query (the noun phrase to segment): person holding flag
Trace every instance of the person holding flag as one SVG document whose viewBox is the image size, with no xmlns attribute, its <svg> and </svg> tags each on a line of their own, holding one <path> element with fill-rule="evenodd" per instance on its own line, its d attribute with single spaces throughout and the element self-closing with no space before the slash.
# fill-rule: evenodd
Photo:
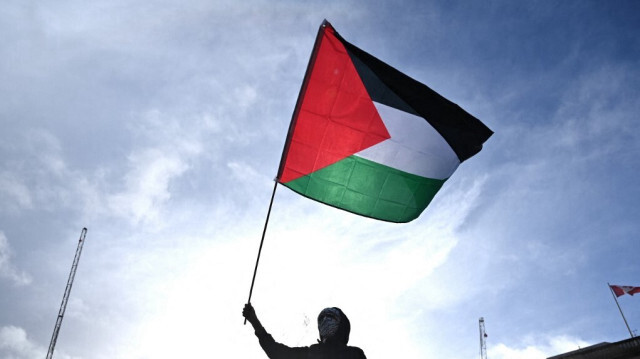
<svg viewBox="0 0 640 359">
<path fill-rule="evenodd" d="M 479 152 L 493 132 L 478 119 L 427 86 L 408 76 L 345 40 L 326 19 L 320 26 L 292 117 L 265 222 L 247 303 L 242 314 L 253 326 L 262 348 L 271 359 L 307 358 L 322 359 L 366 359 L 361 348 L 347 346 L 350 329 L 349 320 L 339 308 L 326 308 L 318 316 L 319 342 L 308 347 L 289 347 L 274 340 L 261 325 L 250 302 L 263 243 L 277 185 L 280 184 L 301 195 L 339 209 L 373 219 L 395 223 L 406 223 L 418 218 L 459 165 Z"/>
<path fill-rule="evenodd" d="M 406 223 L 418 218 L 459 165 L 481 151 L 483 144 L 492 136 L 493 131 L 471 114 L 433 90 L 345 40 L 328 21 L 324 20 L 319 29 L 289 127 L 266 218 L 247 303 L 250 303 L 262 247 L 278 183 L 305 197 L 342 210 L 373 219 L 395 223 Z"/>
<path fill-rule="evenodd" d="M 270 359 L 306 359 L 310 358 L 317 359 L 367 359 L 362 349 L 346 345 L 349 339 L 350 329 L 350 323 L 347 317 L 339 308 L 333 307 L 322 310 L 318 317 L 318 322 L 319 338 L 318 343 L 310 346 L 300 347 L 292 347 L 276 342 L 272 336 L 265 330 L 258 318 L 252 305 L 249 303 L 244 306 L 242 314 L 252 325 L 259 340 L 260 345 Z"/>
</svg>

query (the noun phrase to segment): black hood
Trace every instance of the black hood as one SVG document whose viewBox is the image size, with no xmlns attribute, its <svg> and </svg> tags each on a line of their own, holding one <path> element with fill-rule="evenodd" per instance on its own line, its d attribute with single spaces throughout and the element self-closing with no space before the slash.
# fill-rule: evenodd
<svg viewBox="0 0 640 359">
<path fill-rule="evenodd" d="M 349 320 L 346 315 L 342 311 L 342 310 L 336 307 L 332 307 L 339 313 L 340 317 L 340 321 L 338 329 L 336 333 L 333 337 L 327 339 L 326 343 L 333 343 L 347 345 L 349 339 L 350 329 L 350 324 Z M 317 318 L 320 319 L 321 312 Z M 324 339 L 320 337 L 321 341 Z"/>
</svg>

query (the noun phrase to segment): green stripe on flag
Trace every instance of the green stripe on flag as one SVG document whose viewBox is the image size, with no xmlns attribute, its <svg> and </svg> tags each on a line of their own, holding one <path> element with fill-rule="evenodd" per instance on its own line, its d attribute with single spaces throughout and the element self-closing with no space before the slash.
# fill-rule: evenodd
<svg viewBox="0 0 640 359">
<path fill-rule="evenodd" d="M 392 222 L 407 222 L 417 218 L 430 202 L 446 180 L 430 179 L 411 174 L 355 156 L 350 156 L 334 164 L 289 182 L 283 184 L 298 193 L 315 200 L 355 213 L 369 217 Z"/>
</svg>

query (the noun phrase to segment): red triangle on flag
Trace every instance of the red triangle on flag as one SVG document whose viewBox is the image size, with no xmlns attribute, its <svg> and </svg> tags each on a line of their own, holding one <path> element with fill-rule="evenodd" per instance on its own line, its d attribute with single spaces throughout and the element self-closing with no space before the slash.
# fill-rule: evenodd
<svg viewBox="0 0 640 359">
<path fill-rule="evenodd" d="M 311 70 L 301 93 L 302 101 L 299 110 L 293 120 L 294 127 L 286 145 L 279 181 L 285 183 L 319 170 L 389 138 L 391 138 L 343 44 L 334 36 L 333 29 L 329 26 L 324 28 Z"/>
</svg>

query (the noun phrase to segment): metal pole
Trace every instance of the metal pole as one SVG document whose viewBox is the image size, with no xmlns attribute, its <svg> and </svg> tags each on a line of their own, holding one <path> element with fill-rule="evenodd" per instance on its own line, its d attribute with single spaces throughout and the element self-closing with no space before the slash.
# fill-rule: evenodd
<svg viewBox="0 0 640 359">
<path fill-rule="evenodd" d="M 80 237 L 70 273 L 59 311 L 48 351 L 46 358 L 51 359 L 54 351 L 57 340 L 58 335 L 64 315 L 77 268 L 82 250 L 84 242 L 86 236 L 87 228 L 83 228 Z"/>
<path fill-rule="evenodd" d="M 250 290 L 249 297 L 247 303 L 250 303 L 251 298 L 256 276 L 257 271 L 262 248 L 267 228 L 268 223 L 273 202 L 278 182 L 274 180 L 274 186 L 267 214 L 264 226 L 261 240 L 255 266 L 251 285 Z M 246 326 L 246 317 L 244 323 Z"/>
<path fill-rule="evenodd" d="M 616 303 L 621 315 L 628 330 L 631 337 L 632 339 L 634 336 L 623 313 L 619 304 L 617 300 L 617 297 L 613 291 L 610 284 L 608 283 L 607 283 L 614 299 Z"/>
<path fill-rule="evenodd" d="M 479 321 L 480 342 L 480 358 L 483 359 L 487 359 L 486 347 L 486 343 L 485 339 L 487 335 L 486 335 L 484 318 L 480 316 Z"/>
</svg>

